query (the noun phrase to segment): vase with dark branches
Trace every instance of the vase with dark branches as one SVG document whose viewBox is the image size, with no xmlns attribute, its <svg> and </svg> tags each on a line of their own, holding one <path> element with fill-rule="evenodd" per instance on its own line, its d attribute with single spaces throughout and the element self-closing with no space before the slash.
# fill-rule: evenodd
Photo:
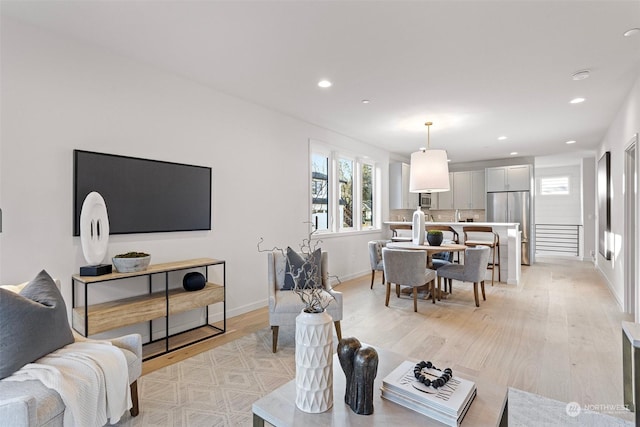
<svg viewBox="0 0 640 427">
<path fill-rule="evenodd" d="M 285 280 L 288 278 L 291 285 L 291 291 L 295 292 L 305 306 L 296 317 L 295 350 L 296 370 L 296 406 L 304 412 L 317 413 L 326 411 L 333 406 L 333 367 L 332 358 L 333 350 L 332 317 L 325 310 L 335 298 L 323 287 L 321 240 L 312 240 L 313 231 L 301 243 L 297 252 L 288 247 L 286 250 L 276 247 L 267 250 L 260 247 L 264 241 L 261 237 L 257 245 L 260 252 L 270 252 L 279 251 L 286 261 Z"/>
<path fill-rule="evenodd" d="M 274 247 L 270 249 L 264 249 L 260 247 L 265 240 L 261 237 L 257 245 L 259 252 L 272 252 L 277 251 L 281 253 L 286 262 L 286 275 L 290 278 L 293 283 L 292 289 L 299 297 L 305 306 L 303 311 L 309 313 L 322 313 L 335 298 L 323 289 L 321 264 L 316 257 L 321 257 L 320 245 L 323 241 L 311 239 L 315 231 L 311 231 L 299 246 L 298 251 L 303 260 L 302 265 L 294 266 L 290 259 L 285 249 L 278 247 Z M 332 276 L 338 280 L 337 276 Z"/>
</svg>

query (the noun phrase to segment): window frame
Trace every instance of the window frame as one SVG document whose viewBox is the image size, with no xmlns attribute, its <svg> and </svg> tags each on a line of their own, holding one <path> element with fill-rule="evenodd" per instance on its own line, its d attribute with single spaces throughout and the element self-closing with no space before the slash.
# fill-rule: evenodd
<svg viewBox="0 0 640 427">
<path fill-rule="evenodd" d="M 355 158 L 348 156 L 341 152 L 335 151 L 335 165 L 336 169 L 335 182 L 336 186 L 335 193 L 337 196 L 337 204 L 335 199 L 334 204 L 336 208 L 337 218 L 337 232 L 352 231 L 357 229 L 356 211 L 355 206 L 359 206 L 359 205 L 356 199 L 357 179 L 356 180 L 357 172 L 357 164 Z M 352 209 L 351 218 L 352 226 L 350 227 L 343 225 L 342 217 L 340 214 L 340 200 L 342 197 L 342 192 L 339 168 L 341 161 L 350 162 L 351 166 L 351 175 L 352 189 L 351 187 Z"/>
<path fill-rule="evenodd" d="M 377 199 L 378 199 L 377 195 L 379 191 L 376 169 L 376 162 L 367 158 L 357 158 L 358 171 L 357 175 L 359 182 L 357 186 L 358 190 L 356 197 L 356 201 L 359 208 L 357 211 L 358 217 L 358 225 L 361 230 L 372 230 L 380 228 L 380 225 L 378 219 Z M 370 207 L 372 218 L 370 226 L 364 228 L 362 214 L 364 202 L 362 198 L 364 181 L 363 176 L 363 166 L 367 165 L 371 167 L 371 192 L 372 202 Z"/>
<path fill-rule="evenodd" d="M 319 155 L 326 156 L 328 160 L 328 208 L 327 229 L 314 231 L 318 234 L 341 234 L 365 231 L 381 230 L 380 213 L 379 162 L 364 155 L 358 155 L 348 151 L 333 147 L 328 144 L 315 140 L 309 139 L 309 167 L 308 180 L 309 202 L 309 219 L 312 223 L 313 201 L 312 187 L 313 183 L 313 155 Z M 341 196 L 341 191 L 339 179 L 339 160 L 346 160 L 352 162 L 353 198 L 352 227 L 343 227 L 340 218 L 340 211 L 339 200 Z M 362 221 L 363 202 L 362 198 L 363 184 L 363 168 L 365 164 L 371 167 L 372 219 L 372 226 L 363 226 Z M 315 230 L 315 223 L 310 226 Z"/>
</svg>

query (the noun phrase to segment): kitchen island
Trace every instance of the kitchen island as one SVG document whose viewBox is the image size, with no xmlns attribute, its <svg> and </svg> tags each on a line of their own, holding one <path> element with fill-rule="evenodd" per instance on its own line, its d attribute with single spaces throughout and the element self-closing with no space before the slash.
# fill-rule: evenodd
<svg viewBox="0 0 640 427">
<path fill-rule="evenodd" d="M 438 225 L 451 226 L 459 235 L 461 244 L 463 244 L 464 235 L 463 230 L 463 226 L 490 226 L 499 235 L 500 251 L 500 272 L 502 280 L 508 284 L 518 285 L 520 283 L 521 271 L 521 232 L 519 223 L 472 222 L 432 222 L 428 221 L 425 226 L 434 225 Z M 408 227 L 406 235 L 410 236 L 412 223 L 403 221 L 388 221 L 383 223 L 389 227 L 389 239 L 391 236 L 391 230 L 397 226 Z"/>
</svg>

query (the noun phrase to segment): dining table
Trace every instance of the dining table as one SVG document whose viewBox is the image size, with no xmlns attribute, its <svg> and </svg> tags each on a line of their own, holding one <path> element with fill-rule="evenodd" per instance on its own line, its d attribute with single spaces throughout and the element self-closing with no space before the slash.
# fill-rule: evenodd
<svg viewBox="0 0 640 427">
<path fill-rule="evenodd" d="M 392 249 L 422 250 L 427 252 L 427 267 L 432 268 L 432 256 L 437 253 L 444 252 L 460 252 L 465 250 L 468 246 L 451 242 L 443 242 L 440 246 L 430 245 L 425 240 L 425 244 L 420 245 L 412 242 L 390 242 L 385 246 Z"/>
<path fill-rule="evenodd" d="M 460 252 L 465 250 L 467 246 L 460 244 L 445 241 L 440 245 L 429 245 L 426 241 L 422 245 L 411 242 L 391 242 L 387 243 L 386 247 L 392 249 L 422 250 L 427 252 L 427 268 L 433 268 L 432 257 L 434 254 L 442 252 Z M 428 292 L 423 299 L 430 299 L 428 284 L 417 288 L 418 292 Z M 439 289 L 437 294 L 438 299 L 445 297 L 448 293 Z M 402 293 L 407 293 L 406 288 Z"/>
</svg>

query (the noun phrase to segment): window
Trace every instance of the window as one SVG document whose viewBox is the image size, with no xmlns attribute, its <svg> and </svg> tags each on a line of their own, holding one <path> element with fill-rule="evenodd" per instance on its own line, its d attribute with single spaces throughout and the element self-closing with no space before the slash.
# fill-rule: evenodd
<svg viewBox="0 0 640 427">
<path fill-rule="evenodd" d="M 362 212 L 361 217 L 361 228 L 370 228 L 374 226 L 373 185 L 373 181 L 374 169 L 372 164 L 363 164 L 361 172 L 361 189 L 362 193 L 361 200 L 361 208 Z"/>
<path fill-rule="evenodd" d="M 555 177 L 544 177 L 540 178 L 540 195 L 568 195 L 570 190 L 569 183 L 569 176 L 557 176 Z"/>
<path fill-rule="evenodd" d="M 375 177 L 376 171 L 374 162 L 361 160 L 349 154 L 333 151 L 329 147 L 319 144 L 311 143 L 311 220 L 315 231 L 335 232 L 365 230 L 378 227 L 376 211 L 376 182 Z"/>
<path fill-rule="evenodd" d="M 311 162 L 311 193 L 312 199 L 311 220 L 315 231 L 328 230 L 329 218 L 329 187 L 328 183 L 329 173 L 329 158 L 325 155 L 313 152 Z"/>
<path fill-rule="evenodd" d="M 339 208 L 340 228 L 353 228 L 353 206 L 354 202 L 353 191 L 353 161 L 342 158 L 338 160 L 339 178 L 339 192 L 340 196 L 339 203 Z"/>
</svg>

